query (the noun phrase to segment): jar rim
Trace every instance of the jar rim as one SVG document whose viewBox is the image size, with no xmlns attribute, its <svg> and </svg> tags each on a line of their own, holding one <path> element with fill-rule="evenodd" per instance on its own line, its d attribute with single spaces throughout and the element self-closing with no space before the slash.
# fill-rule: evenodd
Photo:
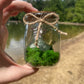
<svg viewBox="0 0 84 84">
<path fill-rule="evenodd" d="M 38 11 L 34 12 L 30 12 L 33 13 L 54 13 L 56 12 L 48 11 Z"/>
</svg>

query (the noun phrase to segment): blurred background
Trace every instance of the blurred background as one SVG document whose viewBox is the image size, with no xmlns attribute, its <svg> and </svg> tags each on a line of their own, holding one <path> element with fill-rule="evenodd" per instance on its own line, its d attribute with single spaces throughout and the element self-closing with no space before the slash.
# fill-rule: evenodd
<svg viewBox="0 0 84 84">
<path fill-rule="evenodd" d="M 61 30 L 68 33 L 68 36 L 64 36 L 64 35 L 61 36 L 61 40 L 64 40 L 72 38 L 83 32 L 84 32 L 84 28 L 83 28 L 84 26 L 81 26 L 81 22 L 83 25 L 84 19 L 84 15 L 83 11 L 84 13 L 83 7 L 84 9 L 84 0 L 23 0 L 28 2 L 30 3 L 39 10 L 42 11 L 52 11 L 57 13 L 58 15 L 59 13 L 60 20 L 58 21 L 66 23 L 67 25 L 63 24 L 59 24 L 59 26 L 58 26 L 60 30 Z M 9 51 L 7 52 L 11 54 L 9 55 L 12 55 L 13 59 L 15 59 L 15 60 L 20 58 L 24 56 L 24 38 L 25 28 L 25 24 L 23 22 L 23 16 L 26 14 L 23 12 L 14 17 L 10 17 L 9 22 L 8 20 L 7 27 L 9 32 L 9 36 L 7 44 L 6 51 Z M 69 25 L 68 26 L 67 22 L 71 23 L 75 23 L 75 24 L 79 23 L 78 27 L 77 25 Z M 14 53 L 13 56 L 12 53 L 13 53 Z"/>
<path fill-rule="evenodd" d="M 63 22 L 63 24 L 59 24 L 58 27 L 61 30 L 68 33 L 68 35 L 67 36 L 61 35 L 61 55 L 59 63 L 57 65 L 50 68 L 46 67 L 44 68 L 40 68 L 40 70 L 35 74 L 31 76 L 25 78 L 17 82 L 11 83 L 12 84 L 84 84 L 84 23 L 84 9 L 83 11 L 84 5 L 84 0 L 24 0 L 29 2 L 40 11 L 52 11 L 58 13 L 60 18 L 59 22 Z M 9 32 L 9 36 L 7 44 L 5 51 L 18 63 L 23 64 L 24 62 L 24 39 L 25 29 L 25 25 L 22 20 L 25 13 L 23 12 L 14 17 L 11 17 L 8 22 L 7 25 L 8 30 Z M 73 25 L 67 23 L 74 23 Z"/>
<path fill-rule="evenodd" d="M 23 1 L 27 1 L 31 3 L 32 3 L 32 5 L 38 9 L 40 11 L 52 11 L 57 13 L 57 15 L 58 13 L 60 17 L 60 21 L 63 22 L 72 22 L 83 23 L 84 21 L 84 9 L 83 11 L 84 5 L 84 0 L 25 0 Z M 21 20 L 21 22 L 24 15 L 24 13 L 20 13 L 19 15 L 15 17 L 11 17 L 10 20 Z"/>
</svg>

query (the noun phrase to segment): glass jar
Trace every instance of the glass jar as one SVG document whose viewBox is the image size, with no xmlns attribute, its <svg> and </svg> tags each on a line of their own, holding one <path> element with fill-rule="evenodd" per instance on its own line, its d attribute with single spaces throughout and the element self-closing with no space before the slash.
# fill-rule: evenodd
<svg viewBox="0 0 84 84">
<path fill-rule="evenodd" d="M 50 14 L 53 12 L 37 12 L 35 13 L 27 14 L 23 17 L 25 18 L 23 19 L 26 24 L 26 29 L 24 39 L 25 37 L 25 61 L 35 67 L 46 66 L 52 66 L 56 64 L 59 60 L 60 54 L 60 35 L 57 30 L 50 25 L 49 25 L 50 23 L 54 23 L 58 18 L 59 20 L 58 14 L 56 17 L 54 14 Z M 56 21 L 56 24 L 52 24 L 58 29 L 58 25 Z M 45 21 L 41 20 L 47 15 L 49 15 L 43 20 Z M 46 24 L 44 21 L 48 22 L 49 24 Z M 41 23 L 41 25 L 39 24 Z M 38 40 L 37 38 L 38 36 Z M 40 25 L 40 28 L 39 26 Z"/>
</svg>

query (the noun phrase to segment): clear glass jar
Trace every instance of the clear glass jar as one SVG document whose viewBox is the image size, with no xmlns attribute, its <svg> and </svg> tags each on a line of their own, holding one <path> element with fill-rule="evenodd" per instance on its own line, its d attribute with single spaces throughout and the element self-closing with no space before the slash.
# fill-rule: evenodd
<svg viewBox="0 0 84 84">
<path fill-rule="evenodd" d="M 25 52 L 24 50 L 25 54 L 25 60 L 26 62 L 31 64 L 31 65 L 35 67 L 44 66 L 52 66 L 56 64 L 59 60 L 60 54 L 60 35 L 57 30 L 52 27 L 49 25 L 43 22 L 42 21 L 42 25 L 41 25 L 38 37 L 38 42 L 37 40 L 38 48 L 37 45 L 35 45 L 37 33 L 38 32 L 38 28 L 40 21 L 38 21 L 34 24 L 26 24 L 25 39 Z M 32 14 L 41 19 L 48 14 L 52 12 L 35 12 L 37 13 L 32 13 Z M 28 15 L 25 15 L 24 18 L 25 21 L 31 23 L 29 22 L 33 22 L 37 20 L 36 18 L 30 15 L 26 16 Z M 51 15 L 46 18 L 44 19 L 48 22 L 51 23 L 55 21 L 57 17 L 53 15 Z M 54 26 L 58 28 L 58 24 L 56 24 L 58 23 L 54 24 Z"/>
</svg>

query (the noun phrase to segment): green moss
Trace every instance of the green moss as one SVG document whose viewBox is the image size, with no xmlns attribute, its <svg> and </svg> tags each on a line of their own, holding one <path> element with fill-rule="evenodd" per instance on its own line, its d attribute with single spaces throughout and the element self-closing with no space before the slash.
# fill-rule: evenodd
<svg viewBox="0 0 84 84">
<path fill-rule="evenodd" d="M 30 47 L 26 48 L 26 59 L 25 57 L 26 61 L 27 62 L 28 62 L 34 66 L 51 66 L 58 62 L 59 58 L 59 52 L 54 52 L 54 51 L 50 49 L 51 50 L 42 51 L 38 48 L 28 48 Z"/>
<path fill-rule="evenodd" d="M 59 53 L 57 52 L 52 51 L 54 50 L 48 50 L 44 52 L 42 56 L 43 61 L 42 65 L 52 65 L 56 63 L 57 61 L 58 63 L 59 57 Z"/>
</svg>

